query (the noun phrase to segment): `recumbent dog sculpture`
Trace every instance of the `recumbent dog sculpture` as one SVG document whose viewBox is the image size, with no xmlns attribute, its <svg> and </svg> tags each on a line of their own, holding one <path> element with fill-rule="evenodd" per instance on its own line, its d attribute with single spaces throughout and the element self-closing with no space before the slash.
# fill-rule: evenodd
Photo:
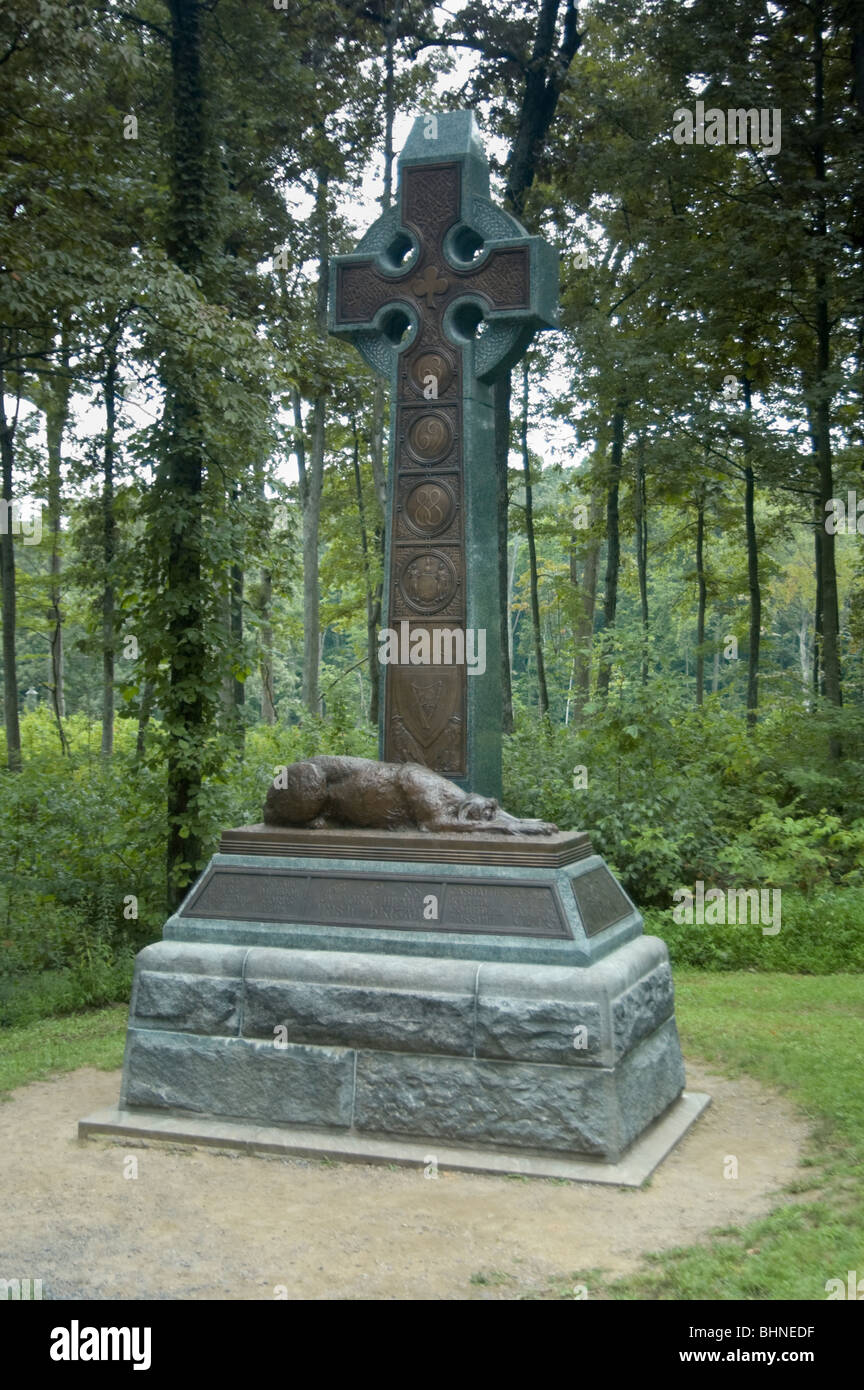
<svg viewBox="0 0 864 1390">
<path fill-rule="evenodd" d="M 319 755 L 281 769 L 268 791 L 263 813 L 264 821 L 269 825 L 320 828 L 340 826 L 389 830 L 418 829 L 425 832 L 494 832 L 512 835 L 546 835 L 556 833 L 557 827 L 541 820 L 516 818 L 500 808 L 497 800 L 463 790 L 439 774 L 421 765 L 380 762 L 359 757 Z"/>
</svg>

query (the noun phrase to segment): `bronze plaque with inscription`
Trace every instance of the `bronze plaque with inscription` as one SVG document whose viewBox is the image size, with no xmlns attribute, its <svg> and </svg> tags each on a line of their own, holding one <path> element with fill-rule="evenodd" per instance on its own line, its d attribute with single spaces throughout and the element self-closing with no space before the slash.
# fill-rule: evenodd
<svg viewBox="0 0 864 1390">
<path fill-rule="evenodd" d="M 571 882 L 582 922 L 587 936 L 590 937 L 612 926 L 629 916 L 634 910 L 629 900 L 605 866 L 598 866 L 581 875 L 572 877 Z"/>
<path fill-rule="evenodd" d="M 184 918 L 352 927 L 373 927 L 410 931 L 461 932 L 569 940 L 573 937 L 553 887 L 532 882 L 477 879 L 455 882 L 433 876 L 387 874 L 371 878 L 362 874 L 266 867 L 216 865 L 209 871 L 179 914 Z"/>
</svg>

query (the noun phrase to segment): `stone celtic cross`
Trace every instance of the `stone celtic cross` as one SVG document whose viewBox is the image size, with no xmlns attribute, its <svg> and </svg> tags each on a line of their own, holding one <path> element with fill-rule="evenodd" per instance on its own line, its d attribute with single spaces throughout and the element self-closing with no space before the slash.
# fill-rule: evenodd
<svg viewBox="0 0 864 1390">
<path fill-rule="evenodd" d="M 502 715 L 497 515 L 492 383 L 521 357 L 537 329 L 554 326 L 557 303 L 557 258 L 554 250 L 490 201 L 488 166 L 471 111 L 417 118 L 401 155 L 396 203 L 375 222 L 352 253 L 332 259 L 330 329 L 351 339 L 371 367 L 390 377 L 392 393 L 383 627 L 401 635 L 396 662 L 386 665 L 379 754 L 386 761 L 417 761 L 482 794 L 500 795 Z M 475 657 L 485 642 L 485 671 Z M 464 662 L 474 652 L 476 675 Z"/>
</svg>

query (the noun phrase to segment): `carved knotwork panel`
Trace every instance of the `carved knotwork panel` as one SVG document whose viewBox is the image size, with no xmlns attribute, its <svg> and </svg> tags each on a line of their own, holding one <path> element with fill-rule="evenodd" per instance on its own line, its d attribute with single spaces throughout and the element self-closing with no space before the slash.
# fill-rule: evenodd
<svg viewBox="0 0 864 1390">
<path fill-rule="evenodd" d="M 402 214 L 404 223 L 414 227 L 421 239 L 421 244 L 432 245 L 443 240 L 444 234 L 459 216 L 461 193 L 461 171 L 457 164 L 425 165 L 403 170 Z"/>
</svg>

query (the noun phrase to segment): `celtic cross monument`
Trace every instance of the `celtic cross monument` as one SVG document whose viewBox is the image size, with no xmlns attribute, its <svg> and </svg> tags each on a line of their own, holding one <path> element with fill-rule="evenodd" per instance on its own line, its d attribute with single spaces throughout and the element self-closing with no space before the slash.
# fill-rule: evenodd
<svg viewBox="0 0 864 1390">
<path fill-rule="evenodd" d="M 686 1092 L 666 944 L 644 933 L 640 912 L 582 831 L 496 836 L 478 823 L 430 831 L 422 824 L 376 829 L 335 817 L 231 828 L 162 935 L 137 956 L 120 1104 L 81 1120 L 79 1133 L 161 1137 L 272 1152 L 425 1165 L 430 1152 L 449 1167 L 639 1186 L 700 1113 L 709 1097 Z M 335 258 L 330 312 L 332 331 L 349 336 L 375 370 L 391 375 L 392 405 L 384 626 L 399 633 L 397 661 L 386 666 L 381 752 L 384 761 L 417 761 L 487 796 L 498 793 L 502 741 L 497 501 L 491 383 L 523 354 L 535 330 L 553 325 L 558 273 L 553 250 L 489 201 L 488 169 L 470 112 L 416 120 L 400 160 L 398 198 L 350 255 Z M 485 634 L 485 672 L 452 658 L 478 652 Z"/>
<path fill-rule="evenodd" d="M 379 746 L 382 760 L 420 762 L 481 794 L 500 795 L 502 705 L 497 512 L 492 383 L 519 359 L 537 330 L 555 325 L 558 275 L 556 251 L 490 202 L 488 166 L 472 111 L 417 118 L 400 158 L 397 202 L 371 226 L 353 254 L 335 257 L 332 264 L 330 331 L 350 338 L 370 366 L 391 378 L 391 430 L 383 626 L 400 635 L 397 660 L 386 666 Z M 474 676 L 459 654 L 482 650 L 486 657 Z"/>
</svg>

